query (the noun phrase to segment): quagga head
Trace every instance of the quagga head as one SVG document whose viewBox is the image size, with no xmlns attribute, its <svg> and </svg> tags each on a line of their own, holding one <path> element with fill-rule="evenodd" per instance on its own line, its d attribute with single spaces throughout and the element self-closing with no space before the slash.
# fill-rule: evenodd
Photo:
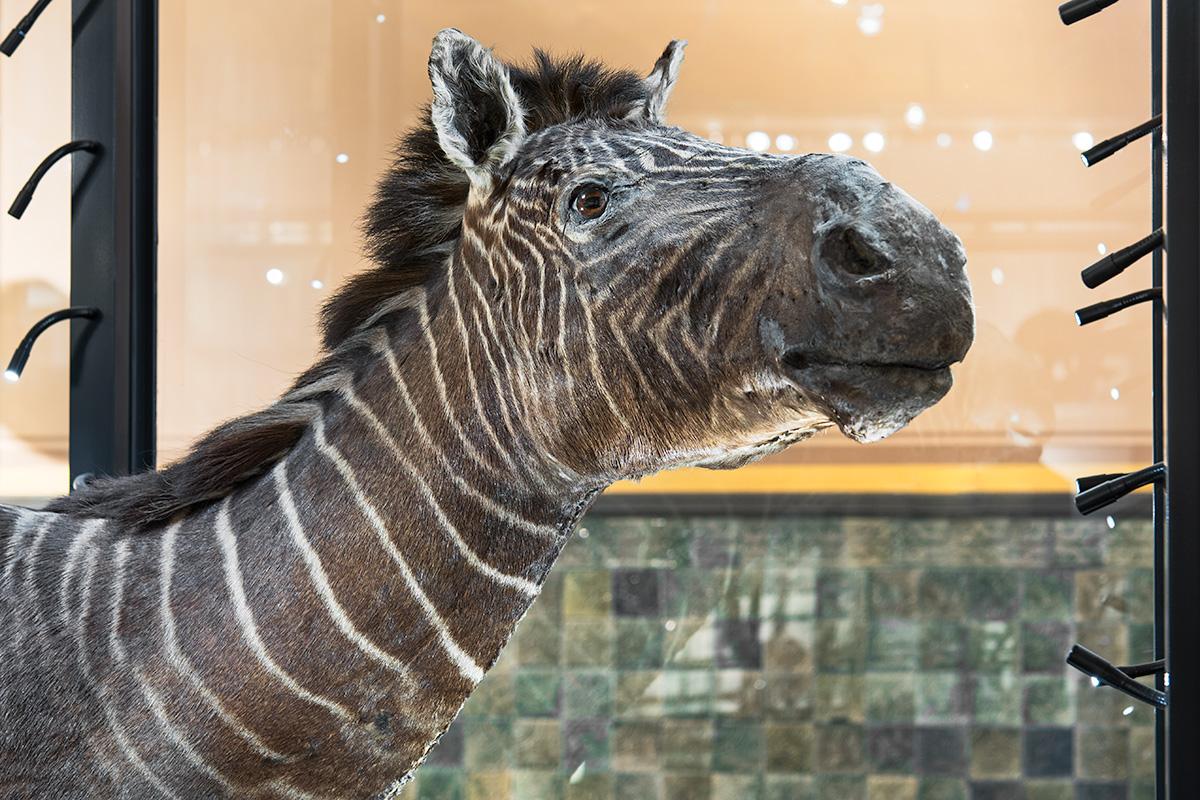
<svg viewBox="0 0 1200 800">
<path fill-rule="evenodd" d="M 686 44 L 672 41 L 646 78 L 577 60 L 555 61 L 539 52 L 533 67 L 507 66 L 462 32 L 447 29 L 436 36 L 429 66 L 433 89 L 428 130 L 411 133 L 367 220 L 374 256 L 393 264 L 423 236 L 448 279 L 437 314 L 458 314 L 472 334 L 487 339 L 488 363 L 509 382 L 510 403 L 558 461 L 582 472 L 641 472 L 677 465 L 733 466 L 782 447 L 831 424 L 859 442 L 887 437 L 946 394 L 951 385 L 950 366 L 964 357 L 973 339 L 973 311 L 962 243 L 925 208 L 860 160 L 834 155 L 779 156 L 722 146 L 666 124 L 664 111 Z"/>
</svg>

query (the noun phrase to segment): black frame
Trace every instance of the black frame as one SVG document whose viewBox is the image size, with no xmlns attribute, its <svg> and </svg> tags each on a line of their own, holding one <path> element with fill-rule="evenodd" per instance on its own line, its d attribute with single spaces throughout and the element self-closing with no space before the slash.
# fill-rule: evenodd
<svg viewBox="0 0 1200 800">
<path fill-rule="evenodd" d="M 1200 393 L 1200 158 L 1200 7 L 1195 0 L 1165 0 L 1166 92 L 1166 221 L 1167 237 L 1166 280 L 1169 316 L 1166 328 L 1167 373 L 1165 451 L 1168 466 L 1164 552 L 1166 669 L 1170 677 L 1170 703 L 1165 714 L 1165 732 L 1158 749 L 1165 751 L 1165 796 L 1171 800 L 1189 800 L 1200 796 L 1200 766 L 1195 737 L 1200 734 L 1200 628 L 1196 621 L 1200 610 L 1200 410 L 1196 401 Z"/>
<path fill-rule="evenodd" d="M 1165 383 L 1164 344 L 1163 262 L 1164 248 L 1158 247 L 1152 253 L 1151 286 L 1161 291 L 1158 299 L 1153 302 L 1151 316 L 1152 380 L 1151 404 L 1152 426 L 1152 463 L 1165 463 L 1164 418 L 1164 395 Z M 1153 484 L 1152 502 L 1154 549 L 1154 659 L 1164 659 L 1166 650 L 1165 629 L 1165 561 L 1166 488 L 1164 480 Z M 1151 65 L 1150 74 L 1151 119 L 1163 114 L 1163 0 L 1150 0 Z M 1158 231 L 1164 227 L 1163 180 L 1163 138 L 1160 131 L 1151 134 L 1151 230 Z M 1155 789 L 1158 800 L 1166 799 L 1166 712 L 1156 709 L 1155 720 Z M 1166 691 L 1163 674 L 1155 676 L 1156 689 Z"/>
<path fill-rule="evenodd" d="M 156 316 L 157 0 L 72 0 L 72 138 L 98 141 L 103 149 L 94 159 L 74 162 L 83 173 L 74 175 L 71 229 L 71 305 L 100 308 L 100 320 L 71 322 L 70 473 L 72 481 L 84 474 L 121 475 L 155 466 Z"/>
</svg>

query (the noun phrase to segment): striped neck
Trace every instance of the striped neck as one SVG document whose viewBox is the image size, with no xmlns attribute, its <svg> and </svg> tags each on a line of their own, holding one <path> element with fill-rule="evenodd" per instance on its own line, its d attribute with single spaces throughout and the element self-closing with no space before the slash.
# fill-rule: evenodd
<svg viewBox="0 0 1200 800">
<path fill-rule="evenodd" d="M 173 525 L 164 536 L 159 583 L 178 673 L 193 676 L 243 730 L 227 727 L 244 741 L 293 758 L 297 732 L 319 758 L 276 771 L 280 781 L 305 776 L 325 789 L 357 797 L 359 787 L 376 792 L 411 773 L 497 658 L 536 596 L 576 523 L 598 490 L 539 454 L 535 437 L 522 427 L 516 404 L 502 396 L 502 374 L 488 374 L 488 356 L 464 335 L 444 304 L 436 318 L 420 303 L 400 323 L 375 326 L 370 357 L 317 403 L 309 432 L 269 473 L 210 508 Z M 227 591 L 198 601 L 185 593 L 216 560 Z M 254 696 L 229 696 L 223 675 L 249 674 L 260 689 Z M 210 640 L 215 627 L 233 643 L 217 653 L 196 640 Z"/>
</svg>

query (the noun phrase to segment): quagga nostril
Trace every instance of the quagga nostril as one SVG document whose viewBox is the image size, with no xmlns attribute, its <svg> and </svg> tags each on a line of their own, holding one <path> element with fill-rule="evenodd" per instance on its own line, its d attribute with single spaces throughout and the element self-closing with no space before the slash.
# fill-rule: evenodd
<svg viewBox="0 0 1200 800">
<path fill-rule="evenodd" d="M 890 260 L 856 227 L 847 224 L 839 226 L 824 233 L 823 239 L 820 249 L 820 256 L 829 267 L 856 276 L 867 276 L 883 273 L 892 267 Z"/>
</svg>

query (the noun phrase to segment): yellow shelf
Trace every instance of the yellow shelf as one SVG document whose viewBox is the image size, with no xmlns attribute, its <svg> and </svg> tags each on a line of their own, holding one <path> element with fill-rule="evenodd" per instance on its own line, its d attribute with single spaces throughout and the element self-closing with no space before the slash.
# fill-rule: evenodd
<svg viewBox="0 0 1200 800">
<path fill-rule="evenodd" d="M 1099 464 L 1059 465 L 1053 468 L 1039 464 L 945 465 L 941 464 L 897 463 L 874 465 L 761 465 L 726 471 L 691 468 L 657 474 L 636 482 L 622 481 L 609 488 L 610 493 L 639 494 L 734 493 L 757 494 L 801 493 L 892 494 L 1046 493 L 1073 493 L 1075 476 L 1107 472 L 1124 472 L 1139 468 L 1138 464 Z"/>
</svg>

